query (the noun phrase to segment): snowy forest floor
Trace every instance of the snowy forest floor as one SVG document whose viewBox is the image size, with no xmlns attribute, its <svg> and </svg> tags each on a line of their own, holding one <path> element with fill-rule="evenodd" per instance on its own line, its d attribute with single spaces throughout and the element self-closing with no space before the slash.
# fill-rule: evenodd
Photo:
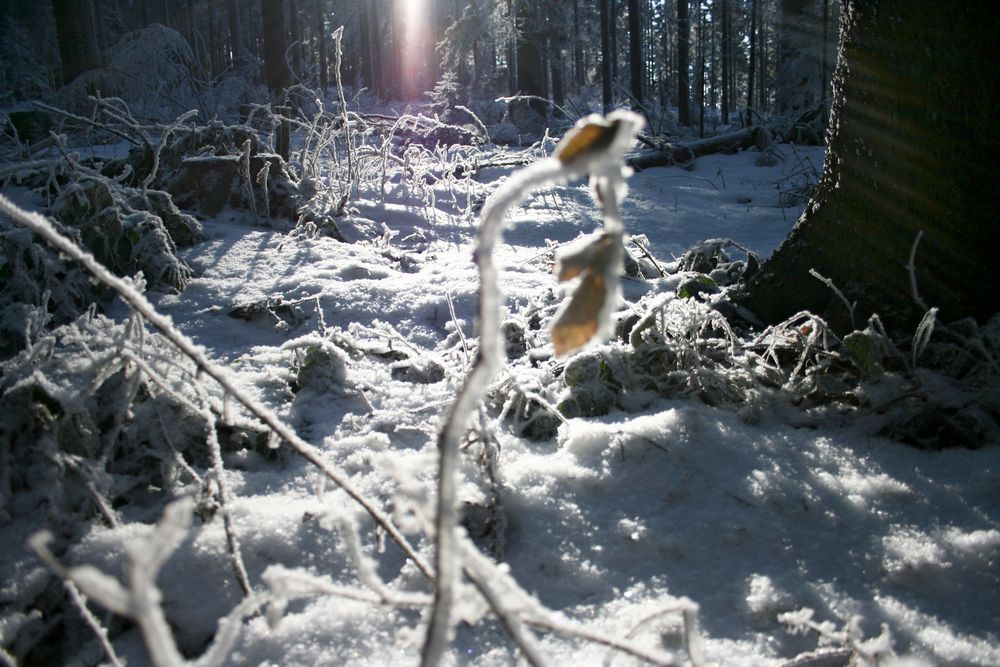
<svg viewBox="0 0 1000 667">
<path fill-rule="evenodd" d="M 515 210 L 497 255 L 507 307 L 525 341 L 497 379 L 484 413 L 487 434 L 500 449 L 494 467 L 475 440 L 463 452 L 460 496 L 469 533 L 501 560 L 512 578 L 547 607 L 619 638 L 684 655 L 678 600 L 697 602 L 706 664 L 780 666 L 825 642 L 838 649 L 872 639 L 931 664 L 1000 665 L 1000 447 L 923 451 L 880 437 L 878 417 L 834 406 L 797 407 L 777 393 L 738 407 L 626 387 L 608 414 L 552 420 L 550 439 L 531 432 L 530 416 L 499 419 L 499 409 L 520 397 L 542 397 L 555 405 L 567 391 L 543 324 L 559 301 L 548 248 L 600 228 L 600 215 L 583 183 L 541 191 Z M 151 300 L 257 398 L 275 410 L 370 497 L 379 499 L 404 527 L 413 524 L 412 509 L 431 517 L 437 470 L 436 433 L 468 367 L 479 281 L 472 255 L 478 207 L 511 170 L 492 167 L 459 188 L 445 179 L 422 190 L 391 180 L 385 198 L 363 193 L 336 223 L 349 243 L 253 224 L 233 210 L 203 221 L 208 239 L 181 253 L 196 275 L 180 294 L 148 293 Z M 250 448 L 225 455 L 233 519 L 252 586 L 259 589 L 265 569 L 279 564 L 353 587 L 369 558 L 390 589 L 427 592 L 427 583 L 391 542 L 381 550 L 369 520 L 300 458 Z M 665 266 L 705 239 L 728 238 L 765 257 L 789 232 L 806 201 L 784 202 L 822 169 L 823 148 L 773 147 L 774 164 L 757 166 L 757 151 L 701 157 L 690 168 L 653 168 L 633 175 L 623 209 L 626 228 Z M 290 602 L 280 618 L 257 616 L 244 623 L 226 665 L 416 665 L 425 627 L 422 611 L 318 594 Z M 200 654 L 241 595 L 228 561 L 222 520 L 199 519 L 159 576 L 165 613 L 184 652 Z M 61 557 L 70 564 L 89 563 L 117 576 L 128 545 L 147 537 L 162 511 L 162 499 L 119 507 L 121 526 L 92 525 Z M 464 591 L 450 664 L 516 665 L 517 652 L 474 593 Z M 19 513 L 0 526 L 3 601 L 34 596 L 49 576 L 34 555 L 19 546 L 40 526 L 37 519 Z M 541 648 L 559 665 L 639 664 L 599 643 L 540 633 Z M 677 277 L 623 278 L 623 312 L 677 289 Z M 149 664 L 138 629 L 126 627 L 113 644 L 129 665 Z M 614 341 L 585 353 L 611 367 L 626 342 Z M 802 657 L 798 664 L 846 664 L 850 650 Z M 803 630 L 807 614 L 779 621 L 779 614 L 810 608 L 825 637 Z M 98 641 L 80 636 L 80 665 L 101 659 Z M 171 495 L 199 494 L 198 484 L 182 473 Z M 4 638 L 31 619 L 6 617 Z M 350 554 L 355 524 L 362 556 Z M 427 559 L 433 546 L 425 539 L 416 542 Z"/>
</svg>

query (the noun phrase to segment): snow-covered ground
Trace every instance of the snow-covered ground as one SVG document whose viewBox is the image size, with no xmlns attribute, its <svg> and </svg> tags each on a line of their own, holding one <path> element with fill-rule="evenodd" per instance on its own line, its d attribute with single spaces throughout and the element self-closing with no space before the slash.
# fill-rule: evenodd
<svg viewBox="0 0 1000 667">
<path fill-rule="evenodd" d="M 505 421 L 486 423 L 500 447 L 493 485 L 475 442 L 463 454 L 460 496 L 472 516 L 501 517 L 502 564 L 514 581 L 543 605 L 608 636 L 685 658 L 681 608 L 696 602 L 705 665 L 779 665 L 818 647 L 817 632 L 792 633 L 778 614 L 809 608 L 835 648 L 879 637 L 867 649 L 886 645 L 935 665 L 997 665 L 1000 656 L 1000 447 L 924 452 L 877 437 L 866 420 L 792 419 L 784 409 L 740 413 L 696 400 L 643 396 L 633 411 L 567 420 L 550 441 L 519 438 Z M 248 225 L 229 212 L 204 222 L 209 240 L 184 252 L 197 277 L 178 295 L 152 295 L 156 306 L 336 465 L 368 496 L 382 503 L 404 528 L 420 528 L 415 515 L 432 516 L 437 468 L 436 432 L 464 376 L 474 324 L 478 277 L 472 258 L 476 209 L 510 170 L 484 169 L 473 186 L 437 185 L 432 194 L 395 183 L 383 203 L 371 193 L 354 203 L 350 218 L 340 222 L 344 236 L 367 239 L 351 244 Z M 390 590 L 429 593 L 427 582 L 390 541 L 382 550 L 367 516 L 295 455 L 267 457 L 245 450 L 226 459 L 235 525 L 252 585 L 261 591 L 263 570 L 278 565 L 359 589 L 357 569 L 372 561 Z M 691 168 L 653 168 L 632 176 L 623 214 L 628 234 L 646 236 L 652 256 L 666 263 L 700 240 L 725 237 L 765 256 L 787 235 L 805 202 L 784 209 L 777 204 L 822 168 L 823 149 L 779 146 L 770 166 L 758 166 L 758 152 L 700 157 Z M 242 628 L 227 665 L 410 665 L 418 663 L 427 607 L 410 608 L 317 594 L 290 602 L 282 615 L 253 616 Z M 600 227 L 600 217 L 583 182 L 539 192 L 515 211 L 498 256 L 510 316 L 521 323 L 550 304 L 556 285 L 545 244 L 563 244 Z M 241 595 L 227 558 L 222 520 L 197 524 L 159 576 L 164 609 L 182 648 L 199 654 Z M 447 661 L 459 665 L 514 665 L 518 652 L 470 586 L 456 609 L 461 619 Z M 64 558 L 118 574 L 126 547 L 148 535 L 156 513 L 123 507 L 123 528 L 94 527 Z M 640 664 L 602 644 L 535 628 L 541 647 L 555 665 Z M 512 365 L 497 379 L 530 391 L 553 363 L 545 333 L 526 327 L 531 364 Z M 625 279 L 623 295 L 630 303 L 667 288 L 669 279 Z M 114 644 L 129 665 L 149 664 L 137 629 Z M 27 571 L 32 557 L 5 556 L 4 594 L 17 595 L 15 572 Z M 294 370 L 323 338 L 333 341 L 325 369 Z M 802 657 L 798 664 L 847 664 L 844 651 Z M 269 300 L 268 308 L 233 318 L 233 309 Z M 427 560 L 433 555 L 428 540 L 412 536 Z M 362 558 L 349 554 L 356 524 Z"/>
</svg>

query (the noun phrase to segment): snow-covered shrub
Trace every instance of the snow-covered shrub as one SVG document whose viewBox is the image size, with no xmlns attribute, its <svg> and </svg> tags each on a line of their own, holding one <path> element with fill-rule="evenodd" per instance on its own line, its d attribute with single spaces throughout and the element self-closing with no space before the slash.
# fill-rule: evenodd
<svg viewBox="0 0 1000 667">
<path fill-rule="evenodd" d="M 20 20 L 11 12 L 5 12 L 0 21 L 0 32 L 4 37 L 0 42 L 0 98 L 5 100 L 5 106 L 11 100 L 16 101 L 50 97 L 55 84 L 58 64 L 54 69 L 53 63 L 58 63 L 57 42 L 54 29 L 44 15 L 48 9 L 46 3 L 24 3 L 17 9 Z"/>
<path fill-rule="evenodd" d="M 171 28 L 155 23 L 124 36 L 110 51 L 110 58 L 107 67 L 85 72 L 58 92 L 60 105 L 72 111 L 85 112 L 90 109 L 89 97 L 96 94 L 124 98 L 138 117 L 162 120 L 171 119 L 180 113 L 200 106 L 199 92 L 193 75 L 198 65 L 190 46 L 181 34 Z"/>
<path fill-rule="evenodd" d="M 181 357 L 157 334 L 147 333 L 137 318 L 117 323 L 101 315 L 88 314 L 45 335 L 24 351 L 0 365 L 0 496 L 8 514 L 16 515 L 36 511 L 41 503 L 54 519 L 99 515 L 112 524 L 117 521 L 114 507 L 126 500 L 136 500 L 152 493 L 171 493 L 179 482 L 202 481 L 193 470 L 211 466 L 206 440 L 205 411 L 219 419 L 221 401 L 198 384 L 195 364 Z M 224 449 L 266 443 L 258 434 L 242 427 L 227 427 Z"/>
<path fill-rule="evenodd" d="M 448 71 L 443 74 L 441 79 L 436 83 L 433 89 L 425 94 L 430 98 L 431 102 L 430 108 L 432 112 L 439 116 L 443 116 L 454 107 L 460 103 L 460 96 L 462 89 L 457 76 L 453 71 Z"/>
<path fill-rule="evenodd" d="M 189 245 L 201 237 L 201 225 L 195 219 L 179 213 L 164 192 L 154 197 L 157 205 L 150 204 L 150 200 L 133 190 L 119 187 L 107 179 L 83 176 L 65 185 L 51 206 L 52 215 L 65 225 L 80 230 L 82 241 L 101 263 L 123 276 L 142 271 L 151 288 L 169 291 L 182 291 L 191 277 L 191 269 L 176 254 L 176 244 L 164 220 L 151 209 L 157 208 L 166 215 L 178 236 Z"/>
<path fill-rule="evenodd" d="M 0 216 L 0 359 L 8 357 L 30 345 L 48 328 L 69 323 L 100 298 L 100 291 L 78 267 L 67 263 L 55 252 L 35 239 L 29 231 L 16 226 L 7 218 Z"/>
</svg>

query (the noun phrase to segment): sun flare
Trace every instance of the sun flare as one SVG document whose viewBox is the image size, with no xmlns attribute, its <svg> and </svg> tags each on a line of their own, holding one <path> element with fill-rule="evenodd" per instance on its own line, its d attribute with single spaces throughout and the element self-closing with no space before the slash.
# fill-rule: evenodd
<svg viewBox="0 0 1000 667">
<path fill-rule="evenodd" d="M 402 46 L 400 68 L 402 89 L 404 96 L 410 99 L 417 97 L 423 89 L 430 83 L 425 80 L 427 76 L 427 64 L 426 59 L 431 47 L 429 7 L 426 0 L 397 0 L 395 8 L 399 25 Z"/>
</svg>

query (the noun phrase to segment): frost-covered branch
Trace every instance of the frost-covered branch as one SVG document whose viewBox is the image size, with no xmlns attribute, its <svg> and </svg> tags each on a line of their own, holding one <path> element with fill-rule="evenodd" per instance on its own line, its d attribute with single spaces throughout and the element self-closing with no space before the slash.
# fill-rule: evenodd
<svg viewBox="0 0 1000 667">
<path fill-rule="evenodd" d="M 265 599 L 259 596 L 248 597 L 222 621 L 211 648 L 198 660 L 190 664 L 180 653 L 161 605 L 162 594 L 155 582 L 162 567 L 184 540 L 190 527 L 194 505 L 193 499 L 185 497 L 168 505 L 161 519 L 147 538 L 126 545 L 126 585 L 92 566 L 64 567 L 47 548 L 48 534 L 42 533 L 32 537 L 31 545 L 38 555 L 59 575 L 86 595 L 113 612 L 133 620 L 139 627 L 152 664 L 156 667 L 215 667 L 222 663 L 237 639 L 242 620 L 257 611 Z"/>
<path fill-rule="evenodd" d="M 219 501 L 227 544 L 236 578 L 245 597 L 251 595 L 251 587 L 245 566 L 243 562 L 239 540 L 235 530 L 232 513 L 231 500 L 223 463 L 220 443 L 212 415 L 207 406 L 201 411 L 205 424 L 206 436 L 211 457 L 214 477 L 219 494 Z"/>
<path fill-rule="evenodd" d="M 112 667 L 123 667 L 123 663 L 116 653 L 105 629 L 87 606 L 87 600 L 76 585 L 72 581 L 67 579 L 64 584 L 71 599 L 78 609 L 87 624 L 93 631 L 97 637 Z"/>
<path fill-rule="evenodd" d="M 439 477 L 436 522 L 435 572 L 435 601 L 422 654 L 422 666 L 432 667 L 438 664 L 447 646 L 452 620 L 451 610 L 459 570 L 455 529 L 457 524 L 456 485 L 459 446 L 474 410 L 489 382 L 502 363 L 500 321 L 501 297 L 493 252 L 505 224 L 507 212 L 538 188 L 561 183 L 590 174 L 595 193 L 606 210 L 608 234 L 617 235 L 620 244 L 621 225 L 617 209 L 617 198 L 624 193 L 624 173 L 622 157 L 642 123 L 639 117 L 629 112 L 616 112 L 605 120 L 599 117 L 585 118 L 563 142 L 555 155 L 514 173 L 486 203 L 478 236 L 475 257 L 480 273 L 479 333 L 480 341 L 477 357 L 449 413 L 438 438 L 439 456 Z M 613 268 L 616 280 L 618 267 Z"/>
<path fill-rule="evenodd" d="M 883 625 L 880 636 L 865 640 L 860 625 L 862 620 L 860 616 L 854 616 L 849 619 L 842 629 L 838 630 L 835 624 L 829 621 L 819 622 L 813 620 L 814 610 L 806 607 L 797 611 L 783 613 L 778 615 L 778 621 L 787 625 L 790 632 L 797 634 L 806 634 L 811 631 L 817 633 L 821 644 L 843 647 L 849 650 L 853 663 L 865 667 L 875 667 L 880 659 L 893 656 L 892 639 L 887 626 Z"/>
</svg>

